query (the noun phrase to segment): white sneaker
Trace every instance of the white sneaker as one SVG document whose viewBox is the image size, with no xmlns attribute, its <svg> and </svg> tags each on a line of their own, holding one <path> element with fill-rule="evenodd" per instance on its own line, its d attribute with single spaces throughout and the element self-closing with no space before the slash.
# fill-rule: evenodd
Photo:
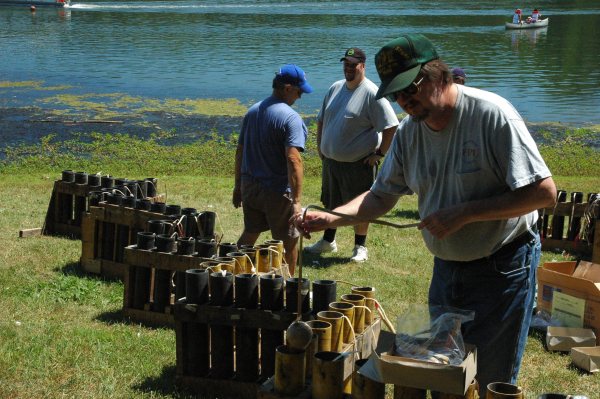
<svg viewBox="0 0 600 399">
<path fill-rule="evenodd" d="M 364 246 L 359 245 L 355 245 L 351 259 L 352 260 L 358 262 L 363 262 L 367 260 L 368 260 L 368 251 L 366 247 Z"/>
<path fill-rule="evenodd" d="M 305 247 L 305 250 L 309 252 L 317 253 L 336 252 L 338 251 L 337 246 L 335 240 L 331 243 L 323 239 L 322 239 L 318 241 L 318 242 L 311 246 Z"/>
</svg>

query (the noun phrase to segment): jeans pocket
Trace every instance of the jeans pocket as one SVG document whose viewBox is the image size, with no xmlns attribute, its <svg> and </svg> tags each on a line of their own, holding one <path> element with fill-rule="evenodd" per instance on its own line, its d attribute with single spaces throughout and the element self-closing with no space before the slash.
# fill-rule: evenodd
<svg viewBox="0 0 600 399">
<path fill-rule="evenodd" d="M 520 274 L 526 274 L 528 271 L 532 262 L 532 252 L 530 246 L 526 245 L 518 249 L 517 253 L 509 253 L 493 259 L 494 265 L 494 269 L 496 272 L 505 276 L 517 276 Z"/>
</svg>

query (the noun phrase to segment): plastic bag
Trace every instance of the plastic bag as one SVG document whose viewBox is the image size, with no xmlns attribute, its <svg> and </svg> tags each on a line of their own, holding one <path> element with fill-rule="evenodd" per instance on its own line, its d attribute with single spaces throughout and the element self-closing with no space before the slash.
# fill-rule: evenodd
<svg viewBox="0 0 600 399">
<path fill-rule="evenodd" d="M 461 330 L 462 323 L 473 320 L 475 312 L 442 306 L 412 305 L 407 312 L 398 317 L 397 322 L 396 347 L 396 355 L 430 362 L 457 365 L 461 364 L 465 356 L 465 350 Z"/>
<path fill-rule="evenodd" d="M 540 310 L 533 316 L 531 322 L 530 326 L 531 328 L 545 333 L 547 331 L 547 327 L 552 326 L 560 327 L 565 325 L 555 316 L 551 315 L 547 311 Z"/>
</svg>

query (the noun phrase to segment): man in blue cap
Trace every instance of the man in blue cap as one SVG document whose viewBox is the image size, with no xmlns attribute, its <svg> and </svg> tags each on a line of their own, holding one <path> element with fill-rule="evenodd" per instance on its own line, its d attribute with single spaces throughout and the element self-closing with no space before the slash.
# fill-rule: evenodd
<svg viewBox="0 0 600 399">
<path fill-rule="evenodd" d="M 285 66 L 276 72 L 272 85 L 273 90 L 270 97 L 252 106 L 244 118 L 239 138 L 235 161 L 235 185 L 233 193 L 233 205 L 237 208 L 243 205 L 244 219 L 244 231 L 238 241 L 238 245 L 254 245 L 260 234 L 270 229 L 273 239 L 283 241 L 285 252 L 284 256 L 293 276 L 297 255 L 297 242 L 299 234 L 288 220 L 292 215 L 301 211 L 301 202 L 303 175 L 303 166 L 300 154 L 304 149 L 308 133 L 307 129 L 299 114 L 290 107 L 305 93 L 311 93 L 314 89 L 307 83 L 304 71 L 294 64 Z"/>
<path fill-rule="evenodd" d="M 450 70 L 440 59 L 432 43 L 421 34 L 407 34 L 389 42 L 377 54 L 374 60 L 382 83 L 376 96 L 396 103 L 409 115 L 401 122 L 376 181 L 369 191 L 334 211 L 366 218 L 377 218 L 392 210 L 400 196 L 417 194 L 421 221 L 418 227 L 427 246 L 434 256 L 433 275 L 429 292 L 429 305 L 450 307 L 474 311 L 474 320 L 462 324 L 464 342 L 477 346 L 477 378 L 480 388 L 480 397 L 485 397 L 488 384 L 494 382 L 516 383 L 533 309 L 537 271 L 541 250 L 540 239 L 537 231 L 538 209 L 555 205 L 556 190 L 552 177 L 521 117 L 510 103 L 496 94 L 453 83 Z M 304 234 L 332 227 L 350 225 L 355 221 L 327 214 L 308 212 L 305 224 L 296 216 L 295 221 Z"/>
<path fill-rule="evenodd" d="M 466 75 L 463 69 L 459 67 L 456 67 L 451 69 L 452 76 L 453 80 L 454 83 L 464 85 L 466 79 Z"/>
</svg>

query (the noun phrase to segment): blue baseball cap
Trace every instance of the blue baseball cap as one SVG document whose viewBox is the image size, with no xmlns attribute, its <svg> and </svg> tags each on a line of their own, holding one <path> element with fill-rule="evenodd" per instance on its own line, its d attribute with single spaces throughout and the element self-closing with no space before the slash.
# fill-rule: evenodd
<svg viewBox="0 0 600 399">
<path fill-rule="evenodd" d="M 306 80 L 306 76 L 303 70 L 299 67 L 293 64 L 282 67 L 276 74 L 276 80 L 280 81 L 284 83 L 299 86 L 303 93 L 310 93 L 315 90 L 308 84 Z"/>
<path fill-rule="evenodd" d="M 451 71 L 452 75 L 455 75 L 460 76 L 465 79 L 466 79 L 466 75 L 464 71 L 459 67 L 454 67 L 456 68 L 452 68 Z"/>
</svg>

